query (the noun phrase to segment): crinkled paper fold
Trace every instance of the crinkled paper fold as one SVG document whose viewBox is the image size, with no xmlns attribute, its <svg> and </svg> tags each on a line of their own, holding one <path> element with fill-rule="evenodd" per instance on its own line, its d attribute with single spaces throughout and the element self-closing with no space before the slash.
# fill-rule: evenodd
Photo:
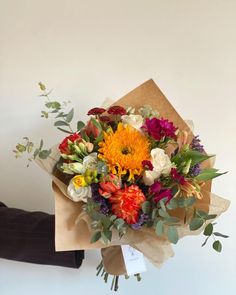
<svg viewBox="0 0 236 295">
<path fill-rule="evenodd" d="M 53 188 L 55 199 L 55 241 L 56 251 L 61 251 L 87 249 L 102 248 L 102 253 L 103 261 L 106 271 L 111 274 L 118 275 L 126 273 L 120 245 L 127 244 L 142 252 L 147 259 L 152 262 L 155 266 L 160 267 L 166 260 L 174 255 L 171 243 L 164 237 L 158 237 L 155 233 L 154 229 L 148 228 L 144 228 L 140 230 L 136 230 L 129 229 L 127 234 L 120 239 L 114 229 L 112 241 L 109 245 L 105 245 L 100 242 L 90 244 L 91 233 L 89 216 L 82 210 L 82 202 L 76 203 L 68 198 L 66 193 L 67 187 L 65 183 L 53 174 L 55 161 L 50 158 L 45 160 L 37 159 L 38 164 L 52 176 L 53 180 Z M 178 127 L 181 132 L 187 132 L 189 142 L 193 137 L 192 131 L 185 121 L 183 120 L 157 86 L 152 79 L 147 81 L 114 103 L 116 105 L 120 105 L 126 107 L 131 106 L 136 108 L 140 108 L 144 105 L 150 105 L 159 112 L 160 116 L 169 119 Z M 226 211 L 229 206 L 229 201 L 211 193 L 211 183 L 209 182 L 202 188 L 203 199 L 198 201 L 197 207 L 217 216 Z M 187 225 L 182 224 L 178 229 L 179 237 L 181 238 L 187 235 L 192 235 L 199 234 L 202 230 L 194 231 L 190 231 Z M 57 146 L 54 146 L 52 154 L 52 158 L 59 159 L 60 155 Z M 172 214 L 181 218 L 183 213 L 180 209 Z M 211 160 L 203 162 L 205 167 L 212 167 Z"/>
</svg>

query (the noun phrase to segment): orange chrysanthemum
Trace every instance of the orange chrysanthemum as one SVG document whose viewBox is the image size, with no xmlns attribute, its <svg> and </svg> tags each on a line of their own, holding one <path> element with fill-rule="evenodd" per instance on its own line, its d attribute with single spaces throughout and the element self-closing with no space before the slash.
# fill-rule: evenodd
<svg viewBox="0 0 236 295">
<path fill-rule="evenodd" d="M 116 174 L 120 176 L 129 173 L 129 180 L 133 179 L 135 175 L 139 175 L 143 172 L 142 161 L 150 158 L 150 144 L 147 138 L 140 132 L 134 128 L 130 126 L 125 126 L 120 122 L 117 129 L 115 132 L 112 131 L 108 133 L 104 132 L 104 140 L 99 143 L 99 158 L 107 162 L 107 164 L 111 173 Z"/>
<path fill-rule="evenodd" d="M 132 185 L 119 190 L 118 190 L 112 194 L 108 200 L 111 202 L 112 206 L 112 211 L 118 218 L 122 218 L 123 219 L 129 224 L 133 224 L 138 222 L 139 212 L 141 208 L 142 204 L 146 199 L 144 194 L 143 193 L 137 185 Z"/>
</svg>

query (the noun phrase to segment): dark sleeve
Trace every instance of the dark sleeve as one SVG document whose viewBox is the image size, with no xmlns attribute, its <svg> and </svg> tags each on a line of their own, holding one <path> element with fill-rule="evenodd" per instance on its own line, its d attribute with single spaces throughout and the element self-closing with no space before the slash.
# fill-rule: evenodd
<svg viewBox="0 0 236 295">
<path fill-rule="evenodd" d="M 84 251 L 73 251 L 55 252 L 55 245 L 54 241 L 55 229 L 55 216 L 41 212 L 29 212 L 22 210 L 13 208 L 9 208 L 0 202 L 0 258 L 8 259 L 39 264 L 54 265 L 75 268 L 79 268 L 84 257 Z"/>
</svg>

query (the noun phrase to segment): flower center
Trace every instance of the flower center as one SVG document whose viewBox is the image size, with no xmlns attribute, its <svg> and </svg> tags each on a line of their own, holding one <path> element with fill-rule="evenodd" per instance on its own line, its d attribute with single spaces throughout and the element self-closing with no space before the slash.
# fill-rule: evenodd
<svg viewBox="0 0 236 295">
<path fill-rule="evenodd" d="M 121 150 L 122 154 L 127 155 L 132 153 L 132 149 L 129 147 L 125 146 L 124 148 L 123 146 Z"/>
</svg>

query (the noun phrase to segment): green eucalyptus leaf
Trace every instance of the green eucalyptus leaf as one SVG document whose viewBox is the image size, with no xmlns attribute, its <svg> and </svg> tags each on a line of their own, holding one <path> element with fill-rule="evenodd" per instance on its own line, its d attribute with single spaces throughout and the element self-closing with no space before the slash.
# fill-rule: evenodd
<svg viewBox="0 0 236 295">
<path fill-rule="evenodd" d="M 202 243 L 201 247 L 205 246 L 210 236 L 208 236 L 205 240 L 203 244 Z"/>
<path fill-rule="evenodd" d="M 77 124 L 77 131 L 79 131 L 85 126 L 84 122 L 80 121 L 78 121 Z"/>
<path fill-rule="evenodd" d="M 213 245 L 212 244 L 214 250 L 218 252 L 221 252 L 222 248 L 222 245 L 220 241 L 218 240 L 214 242 Z"/>
<path fill-rule="evenodd" d="M 73 107 L 67 115 L 66 118 L 66 122 L 69 123 L 72 121 L 74 114 L 74 110 Z"/>
<path fill-rule="evenodd" d="M 164 225 L 162 220 L 159 220 L 156 225 L 155 231 L 158 236 L 161 236 L 163 234 L 164 230 Z"/>
<path fill-rule="evenodd" d="M 38 84 L 40 88 L 40 90 L 45 91 L 46 90 L 46 86 L 41 82 L 38 83 Z"/>
<path fill-rule="evenodd" d="M 57 127 L 57 129 L 65 133 L 72 134 L 74 133 L 68 130 L 62 129 L 64 128 Z"/>
<path fill-rule="evenodd" d="M 96 231 L 92 236 L 90 242 L 90 243 L 94 243 L 98 241 L 101 237 L 101 231 Z"/>
<path fill-rule="evenodd" d="M 51 153 L 51 149 L 49 150 L 43 150 L 39 152 L 39 157 L 42 159 L 46 159 Z"/>
<path fill-rule="evenodd" d="M 228 238 L 229 236 L 222 234 L 218 232 L 216 232 L 212 233 L 216 236 L 218 236 L 224 238 Z"/>
<path fill-rule="evenodd" d="M 186 207 L 191 207 L 196 201 L 196 199 L 193 195 L 192 197 L 185 198 L 184 205 Z"/>
<path fill-rule="evenodd" d="M 42 139 L 41 139 L 39 147 L 39 150 L 41 150 L 43 146 L 44 143 Z"/>
<path fill-rule="evenodd" d="M 205 219 L 205 220 L 209 220 L 213 219 L 217 217 L 217 214 L 210 214 L 206 216 Z"/>
<path fill-rule="evenodd" d="M 163 199 L 159 201 L 159 203 L 161 207 L 162 210 L 165 211 L 166 211 L 166 207 Z"/>
<path fill-rule="evenodd" d="M 167 217 L 164 222 L 167 223 L 176 223 L 180 222 L 180 219 L 178 217 L 170 216 L 171 217 Z"/>
<path fill-rule="evenodd" d="M 148 214 L 149 213 L 151 209 L 151 205 L 149 201 L 145 201 L 142 205 L 142 211 L 146 214 Z"/>
<path fill-rule="evenodd" d="M 54 126 L 69 126 L 69 123 L 68 123 L 64 121 L 56 121 L 54 124 Z"/>
<path fill-rule="evenodd" d="M 204 223 L 204 220 L 202 218 L 194 217 L 196 218 L 192 218 L 189 225 L 190 230 L 191 230 L 193 231 L 198 229 L 201 228 Z"/>
<path fill-rule="evenodd" d="M 165 211 L 161 209 L 159 209 L 158 212 L 161 217 L 168 218 L 169 216 L 169 214 Z"/>
<path fill-rule="evenodd" d="M 36 149 L 35 150 L 33 155 L 34 159 L 38 156 L 40 150 L 38 148 Z"/>
<path fill-rule="evenodd" d="M 178 204 L 177 199 L 173 198 L 174 199 L 171 199 L 169 203 L 166 205 L 167 209 L 172 210 L 174 210 L 178 208 Z"/>
<path fill-rule="evenodd" d="M 115 227 L 119 230 L 124 226 L 124 220 L 120 218 L 119 218 L 115 220 L 114 223 Z"/>
<path fill-rule="evenodd" d="M 211 236 L 213 232 L 213 225 L 210 223 L 205 227 L 203 235 L 204 234 L 206 236 Z"/>
<path fill-rule="evenodd" d="M 21 153 L 26 151 L 26 146 L 25 146 L 21 144 L 17 144 L 16 147 L 17 151 L 21 152 Z"/>
<path fill-rule="evenodd" d="M 167 236 L 171 243 L 172 242 L 174 244 L 176 244 L 178 241 L 178 233 L 176 227 L 172 226 L 170 226 L 169 228 L 168 226 L 167 232 Z"/>
<path fill-rule="evenodd" d="M 206 219 L 208 215 L 205 211 L 201 210 L 196 210 L 196 215 L 201 218 L 204 219 Z"/>
</svg>

